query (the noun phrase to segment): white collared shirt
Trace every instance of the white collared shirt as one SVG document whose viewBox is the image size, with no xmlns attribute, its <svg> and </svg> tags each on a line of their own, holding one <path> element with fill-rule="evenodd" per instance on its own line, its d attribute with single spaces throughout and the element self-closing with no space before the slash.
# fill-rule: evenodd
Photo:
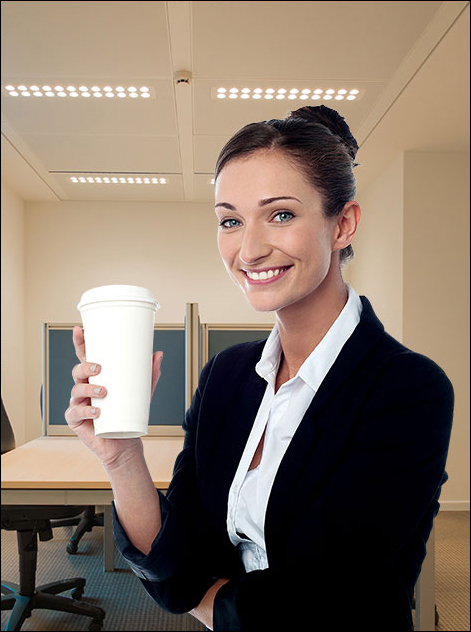
<svg viewBox="0 0 471 632">
<path fill-rule="evenodd" d="M 346 342 L 358 324 L 362 308 L 361 300 L 356 292 L 348 285 L 348 301 L 324 337 L 307 358 L 295 376 L 283 384 L 275 394 L 275 383 L 281 356 L 280 336 L 276 324 L 267 340 L 260 359 L 255 368 L 256 372 L 267 381 L 267 387 L 229 492 L 228 504 L 227 527 L 231 542 L 240 549 L 241 558 L 247 572 L 268 567 L 264 534 L 265 515 L 270 493 L 277 470 L 291 440 L 320 385 Z M 249 471 L 250 462 L 266 428 L 261 462 L 257 467 Z"/>
</svg>

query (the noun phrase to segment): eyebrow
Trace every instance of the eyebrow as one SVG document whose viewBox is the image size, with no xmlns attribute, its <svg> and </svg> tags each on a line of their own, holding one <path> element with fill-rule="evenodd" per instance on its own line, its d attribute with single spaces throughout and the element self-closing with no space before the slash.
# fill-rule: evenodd
<svg viewBox="0 0 471 632">
<path fill-rule="evenodd" d="M 259 203 L 259 207 L 265 206 L 277 201 L 284 200 L 294 200 L 300 203 L 302 203 L 298 198 L 291 196 L 278 196 L 276 197 L 272 197 L 260 200 Z M 236 207 L 228 203 L 224 202 L 220 202 L 215 205 L 215 208 L 220 207 L 220 206 L 232 211 L 236 211 Z"/>
</svg>

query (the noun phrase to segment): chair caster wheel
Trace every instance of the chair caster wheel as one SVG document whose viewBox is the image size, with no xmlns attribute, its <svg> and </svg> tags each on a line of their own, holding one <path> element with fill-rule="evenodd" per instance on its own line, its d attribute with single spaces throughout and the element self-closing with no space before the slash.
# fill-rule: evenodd
<svg viewBox="0 0 471 632">
<path fill-rule="evenodd" d="M 75 589 L 71 591 L 71 595 L 72 599 L 76 600 L 81 601 L 83 594 L 83 589 L 79 588 L 75 588 Z"/>
<path fill-rule="evenodd" d="M 71 542 L 67 545 L 66 549 L 69 554 L 74 554 L 77 552 L 78 548 L 78 547 L 77 543 L 73 542 Z"/>
<path fill-rule="evenodd" d="M 103 622 L 99 620 L 93 620 L 90 624 L 88 630 L 92 632 L 99 632 L 102 630 Z"/>
</svg>

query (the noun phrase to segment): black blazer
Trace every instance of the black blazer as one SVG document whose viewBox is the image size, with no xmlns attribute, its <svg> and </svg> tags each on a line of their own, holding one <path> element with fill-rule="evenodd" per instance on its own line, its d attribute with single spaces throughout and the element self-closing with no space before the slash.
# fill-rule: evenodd
<svg viewBox="0 0 471 632">
<path fill-rule="evenodd" d="M 183 613 L 195 607 L 216 577 L 231 579 L 217 593 L 214 609 L 214 630 L 350 629 L 358 624 L 364 630 L 412 630 L 412 599 L 438 503 L 441 487 L 447 477 L 445 470 L 453 413 L 453 388 L 445 374 L 432 360 L 409 350 L 386 333 L 366 297 L 361 297 L 363 309 L 360 321 L 322 383 L 287 450 L 275 478 L 266 513 L 265 534 L 269 569 L 246 573 L 226 532 L 228 492 L 267 384 L 254 371 L 265 342 L 242 344 L 221 352 L 206 365 L 184 424 L 186 433 L 184 447 L 176 461 L 173 479 L 166 497 L 161 495 L 163 526 L 147 557 L 130 544 L 114 512 L 115 535 L 118 547 L 155 601 L 172 612 Z"/>
</svg>

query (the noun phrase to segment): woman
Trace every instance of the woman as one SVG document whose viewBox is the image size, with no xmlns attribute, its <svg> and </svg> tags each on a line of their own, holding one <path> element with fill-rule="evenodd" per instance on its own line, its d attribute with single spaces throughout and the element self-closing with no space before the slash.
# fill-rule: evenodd
<svg viewBox="0 0 471 632">
<path fill-rule="evenodd" d="M 74 328 L 74 344 L 81 363 L 72 370 L 75 382 L 66 421 L 102 461 L 113 486 L 115 535 L 118 547 L 152 597 L 163 607 L 177 613 L 189 611 L 209 628 L 217 630 L 312 629 L 347 629 L 357 624 L 367 630 L 412 630 L 412 599 L 443 483 L 452 420 L 453 388 L 443 371 L 431 360 L 405 348 L 385 332 L 366 297 L 360 297 L 343 281 L 341 267 L 352 255 L 351 242 L 360 219 L 353 173 L 357 144 L 343 118 L 327 107 L 303 107 L 285 118 L 245 126 L 223 148 L 216 166 L 216 213 L 219 221 L 218 244 L 225 267 L 254 309 L 276 312 L 276 324 L 267 342 L 240 344 L 217 355 L 205 367 L 186 419 L 184 447 L 176 461 L 173 479 L 166 497 L 155 492 L 139 439 L 110 440 L 94 437 L 92 420 L 100 411 L 90 407 L 90 395 L 97 396 L 87 379 L 100 368 L 86 361 L 82 330 Z M 154 355 L 154 388 L 160 374 L 161 352 Z"/>
</svg>

